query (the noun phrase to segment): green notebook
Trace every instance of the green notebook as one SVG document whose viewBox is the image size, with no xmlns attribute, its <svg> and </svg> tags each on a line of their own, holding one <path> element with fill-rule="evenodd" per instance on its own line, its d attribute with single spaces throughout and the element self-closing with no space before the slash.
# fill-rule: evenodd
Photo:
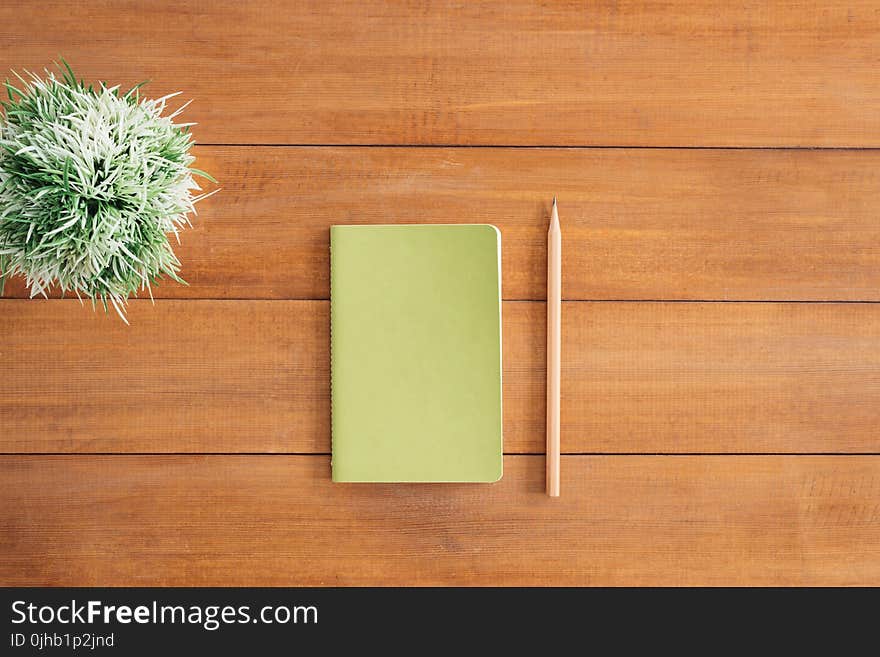
<svg viewBox="0 0 880 657">
<path fill-rule="evenodd" d="M 502 471 L 500 232 L 492 225 L 331 226 L 331 336 L 332 478 L 338 482 L 490 482 L 500 479 Z"/>
</svg>

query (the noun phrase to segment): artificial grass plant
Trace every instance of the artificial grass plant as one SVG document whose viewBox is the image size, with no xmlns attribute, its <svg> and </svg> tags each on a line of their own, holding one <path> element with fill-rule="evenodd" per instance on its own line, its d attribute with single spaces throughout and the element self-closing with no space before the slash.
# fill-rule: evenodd
<svg viewBox="0 0 880 657">
<path fill-rule="evenodd" d="M 149 288 L 165 276 L 179 282 L 179 264 L 168 238 L 188 225 L 195 203 L 204 197 L 193 175 L 214 179 L 192 166 L 190 124 L 172 121 L 188 104 L 163 117 L 167 101 L 177 93 L 154 100 L 140 98 L 139 85 L 122 94 L 118 86 L 85 85 L 64 62 L 59 76 L 47 70 L 44 78 L 29 73 L 15 84 L 7 82 L 8 100 L 1 102 L 5 115 L 0 120 L 0 292 L 6 275 L 24 275 L 32 296 L 46 293 L 53 286 L 102 303 L 106 310 L 110 302 L 124 321 L 127 297 Z"/>
</svg>

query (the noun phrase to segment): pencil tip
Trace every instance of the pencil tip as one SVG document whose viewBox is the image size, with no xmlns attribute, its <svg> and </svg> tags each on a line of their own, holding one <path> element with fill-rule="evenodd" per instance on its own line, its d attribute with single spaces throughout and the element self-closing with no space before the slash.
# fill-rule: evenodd
<svg viewBox="0 0 880 657">
<path fill-rule="evenodd" d="M 557 198 L 554 194 L 553 203 L 553 205 L 556 206 L 557 202 Z"/>
</svg>

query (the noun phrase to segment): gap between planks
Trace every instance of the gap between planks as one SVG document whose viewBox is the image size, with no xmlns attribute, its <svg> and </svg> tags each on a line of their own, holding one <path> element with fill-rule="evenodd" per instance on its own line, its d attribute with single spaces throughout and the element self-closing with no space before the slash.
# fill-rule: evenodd
<svg viewBox="0 0 880 657">
<path fill-rule="evenodd" d="M 561 452 L 560 456 L 573 457 L 704 457 L 764 457 L 768 456 L 789 457 L 865 457 L 880 456 L 880 452 Z M 193 456 L 228 457 L 246 456 L 261 457 L 315 457 L 324 458 L 333 456 L 328 452 L 0 452 L 0 457 L 66 457 L 70 456 L 85 457 L 97 456 L 118 457 L 135 457 L 140 456 L 163 457 Z M 545 457 L 544 452 L 504 452 L 502 456 L 519 457 Z"/>
<path fill-rule="evenodd" d="M 693 299 L 609 299 L 569 298 L 563 297 L 562 301 L 568 303 L 607 304 L 788 304 L 811 305 L 867 305 L 880 304 L 880 300 L 829 300 L 825 299 L 807 300 L 799 299 Z M 330 299 L 325 297 L 294 297 L 276 298 L 254 297 L 177 297 L 159 297 L 153 301 L 143 298 L 130 298 L 127 303 L 148 303 L 152 305 L 170 301 L 209 302 L 282 302 L 322 302 L 329 303 Z M 45 298 L 40 296 L 27 298 L 17 297 L 0 297 L 0 303 L 12 301 L 38 301 L 43 302 L 76 301 L 76 297 L 53 297 Z M 546 299 L 512 298 L 502 298 L 503 303 L 546 303 Z M 89 301 L 83 299 L 83 305 L 90 305 Z"/>
<path fill-rule="evenodd" d="M 614 144 L 600 145 L 561 145 L 545 144 L 537 145 L 515 144 L 469 144 L 401 143 L 277 143 L 193 142 L 193 146 L 206 147 L 229 148 L 357 148 L 365 149 L 378 148 L 423 149 L 501 149 L 524 150 L 672 150 L 687 151 L 691 150 L 706 151 L 851 151 L 880 151 L 880 147 L 871 146 L 733 146 L 711 145 L 707 146 L 663 145 L 646 146 Z"/>
</svg>

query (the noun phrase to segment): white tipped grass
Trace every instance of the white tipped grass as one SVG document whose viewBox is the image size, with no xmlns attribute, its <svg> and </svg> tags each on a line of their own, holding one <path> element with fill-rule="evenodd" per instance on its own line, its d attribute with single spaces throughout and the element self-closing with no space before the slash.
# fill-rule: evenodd
<svg viewBox="0 0 880 657">
<path fill-rule="evenodd" d="M 16 74 L 16 84 L 7 82 L 8 97 L 0 123 L 0 291 L 5 276 L 24 275 L 32 296 L 45 295 L 54 286 L 101 303 L 106 310 L 110 304 L 124 321 L 127 298 L 145 289 L 152 299 L 151 286 L 164 277 L 180 282 L 179 263 L 167 238 L 170 232 L 179 240 L 179 231 L 189 225 L 188 213 L 195 213 L 195 203 L 216 192 L 202 193 L 193 176 L 214 180 L 209 175 L 190 166 L 195 160 L 189 153 L 192 142 L 187 125 L 172 122 L 185 106 L 165 117 L 166 102 L 177 93 L 153 100 L 140 98 L 138 86 L 121 95 L 119 87 L 85 86 L 67 66 L 60 77 L 47 70 L 44 78 L 28 73 L 26 78 Z"/>
</svg>

